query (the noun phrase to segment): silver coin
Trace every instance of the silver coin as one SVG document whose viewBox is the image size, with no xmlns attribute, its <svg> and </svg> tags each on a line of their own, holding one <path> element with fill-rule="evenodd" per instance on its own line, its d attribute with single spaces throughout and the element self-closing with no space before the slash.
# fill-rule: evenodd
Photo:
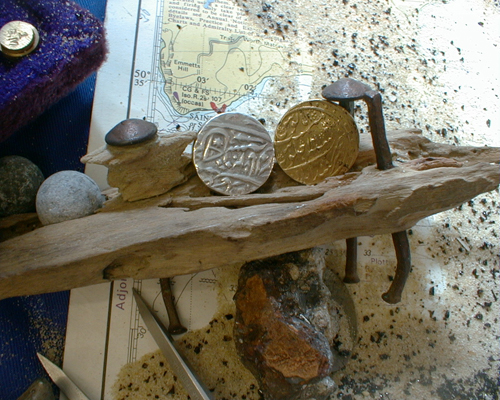
<svg viewBox="0 0 500 400">
<path fill-rule="evenodd" d="M 251 193 L 256 190 L 266 182 L 272 170 L 274 162 L 274 149 L 272 140 L 269 134 L 259 121 L 249 116 L 239 113 L 224 113 L 213 118 L 204 125 L 199 132 L 193 148 L 193 161 L 200 179 L 211 189 L 219 193 L 227 195 L 239 195 Z"/>
</svg>

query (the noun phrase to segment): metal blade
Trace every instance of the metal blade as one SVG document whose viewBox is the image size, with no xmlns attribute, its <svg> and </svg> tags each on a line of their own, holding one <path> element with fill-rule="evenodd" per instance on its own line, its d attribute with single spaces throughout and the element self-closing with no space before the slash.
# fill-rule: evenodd
<svg viewBox="0 0 500 400">
<path fill-rule="evenodd" d="M 70 400 L 90 400 L 71 380 L 65 373 L 63 370 L 42 355 L 37 352 L 37 355 L 44 368 L 52 380 L 66 396 Z"/>
<path fill-rule="evenodd" d="M 157 318 L 151 311 L 138 293 L 134 288 L 133 292 L 138 308 L 143 320 L 156 342 L 169 363 L 173 371 L 177 376 L 192 400 L 213 400 L 213 398 L 190 368 L 186 360 L 184 360 L 175 347 L 172 339 L 170 335 Z"/>
</svg>

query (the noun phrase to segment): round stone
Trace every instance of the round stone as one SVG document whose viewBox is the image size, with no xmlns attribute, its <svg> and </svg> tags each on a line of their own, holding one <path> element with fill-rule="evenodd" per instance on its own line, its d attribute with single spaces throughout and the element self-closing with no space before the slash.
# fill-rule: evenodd
<svg viewBox="0 0 500 400">
<path fill-rule="evenodd" d="M 140 119 L 127 119 L 118 124 L 108 132 L 105 138 L 105 142 L 109 145 L 118 146 L 127 146 L 145 142 L 154 138 L 157 133 L 157 126 L 153 123 Z"/>
<path fill-rule="evenodd" d="M 91 178 L 84 174 L 76 171 L 62 171 L 52 175 L 43 182 L 38 191 L 36 198 L 36 210 L 40 220 L 43 225 L 47 225 L 69 220 L 80 218 L 92 214 L 103 206 L 104 198 L 98 186 Z"/>
<path fill-rule="evenodd" d="M 269 134 L 259 121 L 249 116 L 238 113 L 224 113 L 216 116 L 206 123 L 199 132 L 193 148 L 193 160 L 199 177 L 209 188 L 221 194 L 230 195 L 241 195 L 250 193 L 256 190 L 266 182 L 272 170 L 274 163 L 274 152 L 272 140 Z"/>
<path fill-rule="evenodd" d="M 37 192 L 44 179 L 42 172 L 36 165 L 26 158 L 19 156 L 7 156 L 0 159 L 0 217 L 23 213 L 35 212 L 35 201 Z"/>
</svg>

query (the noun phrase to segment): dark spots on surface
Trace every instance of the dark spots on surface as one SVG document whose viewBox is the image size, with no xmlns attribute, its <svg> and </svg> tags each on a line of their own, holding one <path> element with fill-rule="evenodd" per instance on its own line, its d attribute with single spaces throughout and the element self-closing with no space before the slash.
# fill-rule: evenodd
<svg viewBox="0 0 500 400">
<path fill-rule="evenodd" d="M 441 400 L 448 400 L 452 399 L 461 400 L 477 400 L 490 398 L 491 399 L 498 399 L 498 389 L 499 385 L 498 378 L 493 378 L 482 371 L 469 378 L 456 380 L 445 378 L 445 382 L 437 388 L 436 393 Z"/>
<path fill-rule="evenodd" d="M 386 333 L 382 331 L 377 331 L 375 334 L 370 336 L 370 341 L 374 343 L 380 344 L 385 337 L 386 337 Z"/>
</svg>

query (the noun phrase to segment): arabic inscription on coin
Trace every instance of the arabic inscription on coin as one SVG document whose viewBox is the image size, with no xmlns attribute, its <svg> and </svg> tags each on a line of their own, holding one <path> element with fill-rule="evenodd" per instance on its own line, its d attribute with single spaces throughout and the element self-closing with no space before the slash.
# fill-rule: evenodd
<svg viewBox="0 0 500 400">
<path fill-rule="evenodd" d="M 283 117 L 278 125 L 275 135 L 275 150 L 278 163 L 285 173 L 298 182 L 306 184 L 316 184 L 328 177 L 345 173 L 350 169 L 357 157 L 359 146 L 359 136 L 357 128 L 351 115 L 340 106 L 324 100 L 311 100 L 299 104 L 290 109 Z"/>
<path fill-rule="evenodd" d="M 266 182 L 272 170 L 274 161 L 274 151 L 272 139 L 266 129 L 255 118 L 239 113 L 224 113 L 213 118 L 204 125 L 199 132 L 193 148 L 193 161 L 200 179 L 211 189 L 219 193 L 227 195 L 239 195 L 251 193 L 256 190 Z"/>
</svg>

